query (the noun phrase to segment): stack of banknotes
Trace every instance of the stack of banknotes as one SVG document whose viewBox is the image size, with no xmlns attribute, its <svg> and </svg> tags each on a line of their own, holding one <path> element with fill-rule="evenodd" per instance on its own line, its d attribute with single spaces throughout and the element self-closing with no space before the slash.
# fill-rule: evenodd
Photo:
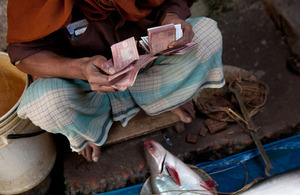
<svg viewBox="0 0 300 195">
<path fill-rule="evenodd" d="M 181 24 L 169 24 L 167 25 L 166 25 L 150 28 L 146 31 L 148 31 L 148 36 L 143 36 L 139 42 L 139 46 L 143 48 L 147 53 L 150 53 L 154 55 L 157 54 L 166 55 L 170 55 L 177 54 L 182 55 L 191 50 L 197 47 L 197 43 L 192 42 L 182 46 L 170 49 L 167 48 L 170 43 L 179 39 L 183 36 L 183 33 L 181 28 Z"/>
<path fill-rule="evenodd" d="M 112 86 L 118 90 L 123 91 L 132 86 L 140 69 L 143 68 L 158 57 L 158 55 L 170 55 L 177 54 L 182 55 L 187 52 L 197 47 L 197 43 L 192 42 L 181 46 L 176 48 L 168 49 L 168 45 L 172 42 L 177 40 L 183 35 L 182 30 L 180 25 L 170 24 L 151 28 L 148 29 L 148 36 L 142 37 L 138 44 L 146 51 L 147 54 L 139 55 L 136 42 L 133 37 L 112 45 L 111 47 L 112 55 L 112 59 L 107 61 L 115 68 L 116 72 L 115 74 L 109 76 L 108 80 L 115 84 Z"/>
</svg>

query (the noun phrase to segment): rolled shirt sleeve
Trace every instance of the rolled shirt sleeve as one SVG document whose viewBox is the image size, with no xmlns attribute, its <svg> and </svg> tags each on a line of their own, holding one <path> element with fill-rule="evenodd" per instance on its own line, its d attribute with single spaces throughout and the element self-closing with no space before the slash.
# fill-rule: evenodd
<svg viewBox="0 0 300 195">
<path fill-rule="evenodd" d="M 44 50 L 48 50 L 52 51 L 56 53 L 67 53 L 65 52 L 69 50 L 67 49 L 66 49 L 69 45 L 63 38 L 60 31 L 56 31 L 58 32 L 53 33 L 48 36 L 44 37 L 44 38 L 29 42 L 17 43 L 8 44 L 7 49 L 12 65 L 13 64 L 29 56 Z"/>
</svg>

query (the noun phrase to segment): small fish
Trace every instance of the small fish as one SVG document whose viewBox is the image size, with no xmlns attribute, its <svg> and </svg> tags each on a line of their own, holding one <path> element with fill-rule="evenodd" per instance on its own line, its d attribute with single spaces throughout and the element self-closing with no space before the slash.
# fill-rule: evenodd
<svg viewBox="0 0 300 195">
<path fill-rule="evenodd" d="M 298 170 L 291 171 L 274 176 L 271 177 L 253 186 L 248 190 L 240 194 L 241 195 L 299 195 L 300 193 L 300 169 L 296 169 Z"/>
<path fill-rule="evenodd" d="M 206 182 L 202 180 L 200 176 L 196 173 L 188 166 L 178 158 L 173 155 L 164 148 L 158 143 L 152 140 L 144 141 L 144 148 L 146 156 L 147 161 L 151 172 L 150 182 L 153 193 L 158 194 L 178 195 L 181 194 L 187 195 L 192 194 L 200 194 L 209 195 L 213 194 L 211 188 L 215 186 L 215 182 L 211 181 Z"/>
</svg>

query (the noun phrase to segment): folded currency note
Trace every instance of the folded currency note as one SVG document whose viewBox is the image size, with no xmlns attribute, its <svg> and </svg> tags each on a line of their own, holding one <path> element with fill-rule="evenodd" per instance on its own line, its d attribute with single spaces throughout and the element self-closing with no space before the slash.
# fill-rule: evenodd
<svg viewBox="0 0 300 195">
<path fill-rule="evenodd" d="M 113 87 L 118 90 L 123 91 L 134 84 L 137 75 L 140 69 L 143 68 L 152 61 L 159 57 L 155 54 L 170 55 L 181 55 L 197 47 L 199 44 L 191 42 L 176 48 L 168 49 L 168 45 L 172 42 L 181 38 L 183 34 L 180 24 L 170 24 L 151 28 L 148 29 L 148 36 L 143 36 L 139 42 L 139 45 L 149 54 L 141 55 L 138 54 L 135 38 L 133 37 L 112 45 L 111 48 L 112 54 L 112 58 L 108 62 L 114 66 L 116 73 L 108 76 L 108 80 L 113 83 Z"/>
<path fill-rule="evenodd" d="M 156 54 L 167 49 L 168 49 L 168 45 L 172 42 L 176 40 L 176 29 L 174 25 L 175 24 L 167 24 L 169 25 L 165 25 L 157 27 L 150 28 L 147 30 L 148 34 L 149 50 L 151 54 Z"/>
<path fill-rule="evenodd" d="M 139 42 L 139 46 L 145 50 L 146 52 L 154 55 L 158 54 L 167 55 L 177 54 L 181 55 L 197 47 L 198 43 L 189 43 L 185 45 L 176 48 L 168 49 L 168 45 L 172 42 L 181 38 L 183 35 L 182 29 L 180 24 L 169 24 L 165 25 L 151 28 L 148 29 L 148 36 L 143 36 Z"/>
<path fill-rule="evenodd" d="M 108 63 L 114 67 L 117 73 L 108 76 L 108 80 L 113 82 L 113 87 L 118 90 L 122 91 L 126 90 L 129 86 L 132 86 L 140 69 L 144 67 L 149 63 L 158 57 L 150 54 L 147 54 L 139 56 L 137 49 L 136 44 L 134 37 L 130 38 L 115 44 L 111 46 L 112 55 L 112 59 L 108 60 Z"/>
<path fill-rule="evenodd" d="M 118 72 L 125 68 L 131 63 L 138 59 L 139 59 L 139 55 L 137 49 L 136 43 L 134 37 L 132 37 L 130 38 L 112 45 L 111 48 L 112 53 L 113 65 L 117 73 Z"/>
<path fill-rule="evenodd" d="M 158 56 L 154 56 L 150 54 L 143 54 L 145 55 L 140 55 L 140 56 L 139 60 L 136 61 L 131 64 L 128 69 L 131 69 L 125 72 L 119 74 L 119 73 L 114 74 L 109 76 L 109 81 L 113 80 L 117 80 L 116 81 L 112 86 L 118 90 L 123 91 L 127 89 L 129 87 L 133 85 L 135 81 L 139 71 L 141 69 L 151 62 L 151 61 L 155 60 Z M 121 74 L 122 76 L 122 77 L 120 76 Z"/>
</svg>

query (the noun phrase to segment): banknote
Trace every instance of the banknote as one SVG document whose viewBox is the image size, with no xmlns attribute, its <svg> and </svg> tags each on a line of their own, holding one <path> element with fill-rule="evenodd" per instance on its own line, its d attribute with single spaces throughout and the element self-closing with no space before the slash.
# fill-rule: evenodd
<svg viewBox="0 0 300 195">
<path fill-rule="evenodd" d="M 180 39 L 183 35 L 183 31 L 181 27 L 181 24 L 175 24 L 174 27 L 175 25 L 176 33 L 176 40 Z"/>
<path fill-rule="evenodd" d="M 169 24 L 165 25 L 156 27 L 150 28 L 147 30 L 148 34 L 149 49 L 151 54 L 156 54 L 167 49 L 168 49 L 168 45 L 172 42 L 176 40 L 176 29 L 174 25 L 175 24 Z"/>
<path fill-rule="evenodd" d="M 139 41 L 139 46 L 144 49 L 147 53 L 150 53 L 149 46 L 150 45 L 148 45 L 142 40 Z"/>
<path fill-rule="evenodd" d="M 130 38 L 112 45 L 111 47 L 112 55 L 113 65 L 116 71 L 117 72 L 118 72 L 125 68 L 130 64 L 136 60 L 139 59 L 139 55 L 137 49 L 136 42 L 133 36 Z"/>
<path fill-rule="evenodd" d="M 135 68 L 131 71 L 130 80 L 130 85 L 128 86 L 133 86 L 133 85 L 135 81 L 139 71 L 151 62 L 155 60 L 159 56 L 155 56 L 151 54 L 143 54 L 145 55 L 141 55 L 141 60 L 138 60 L 135 64 Z"/>
<path fill-rule="evenodd" d="M 113 84 L 113 87 L 120 91 L 124 91 L 125 90 L 129 87 L 133 85 L 135 81 L 139 71 L 143 68 L 148 64 L 157 58 L 159 56 L 154 56 L 151 54 L 143 54 L 145 55 L 140 55 L 140 59 L 132 63 L 129 67 L 132 67 L 130 70 L 117 76 L 118 77 L 114 77 L 114 75 L 109 76 L 117 81 Z M 117 74 L 116 72 L 115 76 Z"/>
<path fill-rule="evenodd" d="M 180 55 L 185 54 L 185 53 L 194 49 L 198 47 L 198 43 L 193 42 L 189 42 L 191 43 L 186 43 L 188 44 L 184 45 L 184 47 L 174 52 L 173 53 L 173 54 L 177 54 Z"/>
<path fill-rule="evenodd" d="M 170 55 L 175 54 L 179 54 L 181 55 L 197 47 L 199 45 L 196 43 L 189 43 L 185 45 L 172 49 L 168 49 L 168 45 L 173 41 L 178 40 L 182 35 L 182 30 L 180 25 L 169 24 L 167 25 L 161 26 L 148 29 L 148 36 L 141 37 L 141 39 L 138 44 L 147 51 L 147 54 L 139 55 L 137 50 L 136 43 L 134 37 L 125 40 L 115 44 L 111 46 L 112 55 L 112 59 L 107 61 L 115 67 L 116 73 L 108 76 L 108 80 L 114 84 L 112 86 L 118 90 L 123 91 L 129 87 L 133 85 L 140 70 L 158 57 L 156 54 Z"/>
<path fill-rule="evenodd" d="M 190 51 L 196 48 L 197 46 L 198 48 L 198 43 L 193 42 L 189 42 L 191 43 L 188 43 L 184 45 L 174 48 L 163 51 L 161 54 L 166 56 L 171 55 L 182 55 L 189 51 Z"/>
<path fill-rule="evenodd" d="M 191 50 L 195 49 L 199 45 L 197 43 L 191 42 L 181 46 L 175 48 L 169 49 L 168 50 L 168 46 L 172 41 L 180 39 L 183 35 L 183 32 L 181 28 L 181 24 L 169 24 L 167 25 L 150 28 L 148 30 L 148 36 L 142 36 L 140 41 L 139 39 L 139 46 L 144 49 L 147 53 L 150 53 L 154 55 L 158 54 L 165 55 L 182 55 Z M 174 30 L 172 27 L 175 27 L 175 34 L 171 33 L 171 29 Z"/>
<path fill-rule="evenodd" d="M 122 70 L 112 75 L 110 75 L 108 76 L 108 80 L 111 81 L 124 74 L 128 72 L 133 69 L 134 69 L 134 66 L 131 64 Z"/>
</svg>

